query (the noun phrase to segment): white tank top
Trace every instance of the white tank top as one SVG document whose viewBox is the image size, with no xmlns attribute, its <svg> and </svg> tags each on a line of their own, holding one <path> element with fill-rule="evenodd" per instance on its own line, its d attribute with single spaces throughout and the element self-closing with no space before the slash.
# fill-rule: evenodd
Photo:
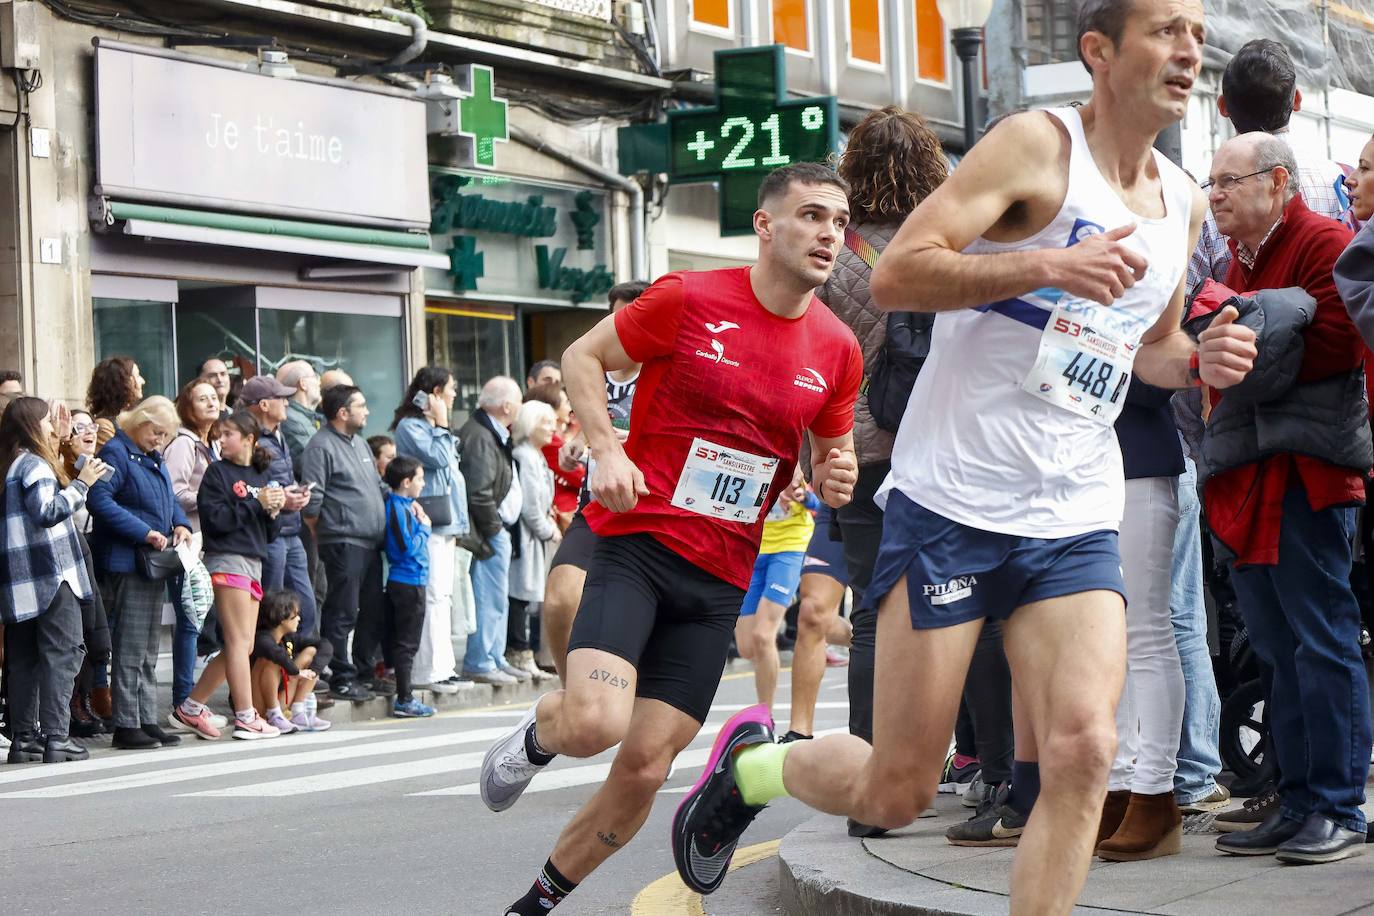
<svg viewBox="0 0 1374 916">
<path fill-rule="evenodd" d="M 981 307 L 939 313 L 934 323 L 930 355 L 916 382 L 893 448 L 892 471 L 876 497 L 880 506 L 894 487 L 931 512 L 976 529 L 1033 538 L 1058 538 L 1119 527 L 1125 498 L 1120 448 L 1113 428 L 1043 401 L 1020 387 L 1035 360 L 1047 318 L 1066 294 L 1051 287 Z M 1130 329 L 1136 343 L 1165 310 L 1187 267 L 1192 183 L 1185 173 L 1156 150 L 1154 154 L 1162 180 L 1166 216 L 1154 220 L 1134 214 L 1105 180 L 1092 159 L 1078 110 L 1068 107 L 1047 112 L 1065 125 L 1071 141 L 1068 189 L 1061 211 L 1045 229 L 1020 242 L 1000 243 L 978 238 L 964 252 L 970 255 L 1065 247 L 1095 233 L 1135 222 L 1137 230 L 1123 241 L 1147 258 L 1148 273 L 1109 308 L 1098 306 L 1088 314 Z"/>
</svg>

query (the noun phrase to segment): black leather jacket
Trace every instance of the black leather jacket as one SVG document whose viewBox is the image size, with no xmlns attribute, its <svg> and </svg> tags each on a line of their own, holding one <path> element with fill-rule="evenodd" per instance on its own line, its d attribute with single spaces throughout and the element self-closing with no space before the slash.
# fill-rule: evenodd
<svg viewBox="0 0 1374 916">
<path fill-rule="evenodd" d="M 494 551 L 489 541 L 504 528 L 499 513 L 499 508 L 514 479 L 512 447 L 508 436 L 504 442 L 496 429 L 495 423 L 486 411 L 479 408 L 460 429 L 458 435 L 462 443 L 460 467 L 467 484 L 470 532 L 458 543 L 479 559 L 490 557 Z"/>
</svg>

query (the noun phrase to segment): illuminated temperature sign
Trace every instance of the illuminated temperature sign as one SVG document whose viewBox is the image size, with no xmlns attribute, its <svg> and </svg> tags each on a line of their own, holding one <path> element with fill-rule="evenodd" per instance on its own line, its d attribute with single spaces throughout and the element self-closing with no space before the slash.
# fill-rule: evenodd
<svg viewBox="0 0 1374 916">
<path fill-rule="evenodd" d="M 786 98 L 785 56 L 781 45 L 719 51 L 715 55 L 716 102 L 715 106 L 668 111 L 669 175 L 675 181 L 719 180 L 722 235 L 751 233 L 759 183 L 770 170 L 795 162 L 826 160 L 838 147 L 838 126 L 835 97 Z"/>
</svg>

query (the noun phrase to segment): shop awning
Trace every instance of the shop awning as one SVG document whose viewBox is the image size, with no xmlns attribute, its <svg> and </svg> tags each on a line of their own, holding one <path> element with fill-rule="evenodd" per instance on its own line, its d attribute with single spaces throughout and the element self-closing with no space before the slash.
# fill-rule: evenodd
<svg viewBox="0 0 1374 916">
<path fill-rule="evenodd" d="M 316 223 L 111 201 L 108 209 L 114 221 L 122 224 L 122 234 L 136 237 L 303 255 L 321 258 L 338 267 L 381 265 L 400 270 L 427 267 L 446 269 L 450 263 L 448 255 L 430 250 L 430 237 L 425 233 L 410 233 L 322 223 Z"/>
</svg>

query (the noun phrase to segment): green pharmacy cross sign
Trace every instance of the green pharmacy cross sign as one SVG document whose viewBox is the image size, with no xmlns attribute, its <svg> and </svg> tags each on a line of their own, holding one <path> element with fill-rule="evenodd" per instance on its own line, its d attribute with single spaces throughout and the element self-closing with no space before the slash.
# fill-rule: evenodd
<svg viewBox="0 0 1374 916">
<path fill-rule="evenodd" d="M 795 162 L 826 160 L 838 147 L 838 123 L 835 97 L 786 98 L 785 53 L 781 45 L 718 51 L 715 55 L 716 105 L 668 111 L 669 175 L 674 182 L 720 181 L 720 228 L 723 236 L 752 233 L 752 218 L 757 206 L 757 190 L 764 176 L 775 168 Z"/>
<path fill-rule="evenodd" d="M 494 73 L 491 67 L 473 64 L 459 68 L 455 74 L 458 87 L 464 94 L 458 101 L 458 116 L 459 160 L 465 164 L 485 169 L 496 169 L 495 143 L 509 141 L 508 100 L 494 96 Z"/>
</svg>

